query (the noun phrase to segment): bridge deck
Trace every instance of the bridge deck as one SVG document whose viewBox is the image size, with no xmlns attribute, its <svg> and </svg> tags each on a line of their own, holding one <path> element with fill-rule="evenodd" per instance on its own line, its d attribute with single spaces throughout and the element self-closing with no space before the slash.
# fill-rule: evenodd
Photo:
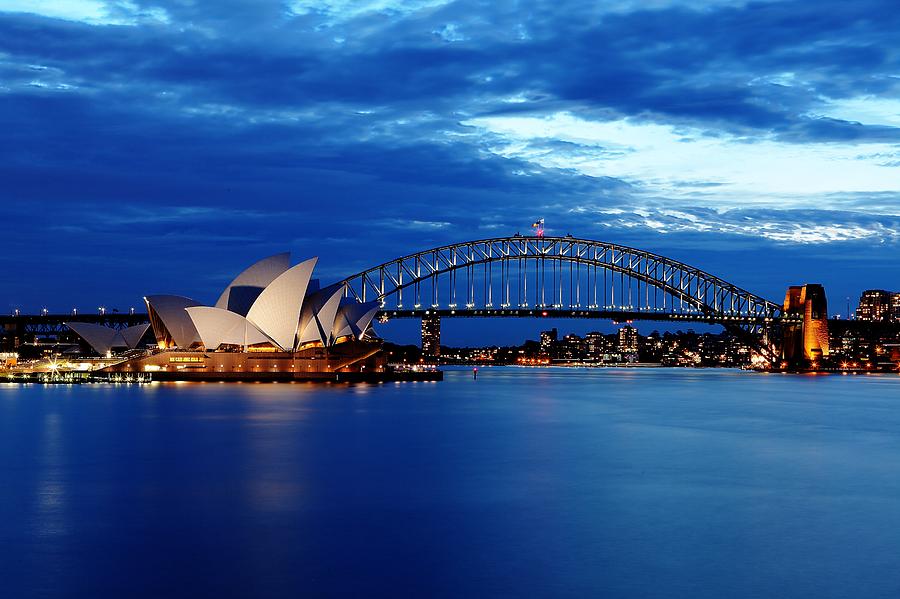
<svg viewBox="0 0 900 599">
<path fill-rule="evenodd" d="M 714 324 L 749 324 L 760 325 L 776 320 L 759 316 L 736 315 L 732 316 L 714 315 L 705 315 L 701 313 L 676 313 L 650 310 L 644 311 L 631 311 L 600 309 L 581 309 L 544 307 L 524 308 L 467 308 L 428 308 L 408 309 L 398 308 L 381 310 L 377 317 L 390 319 L 401 318 L 419 318 L 430 315 L 461 318 L 496 317 L 529 318 L 573 318 L 611 320 L 615 322 L 642 321 L 700 322 Z"/>
</svg>

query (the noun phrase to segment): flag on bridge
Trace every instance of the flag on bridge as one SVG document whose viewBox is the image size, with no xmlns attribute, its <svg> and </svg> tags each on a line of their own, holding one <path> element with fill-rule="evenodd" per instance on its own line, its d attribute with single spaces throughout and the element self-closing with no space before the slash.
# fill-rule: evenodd
<svg viewBox="0 0 900 599">
<path fill-rule="evenodd" d="M 544 219 L 542 218 L 532 224 L 532 228 L 535 229 L 535 235 L 539 237 L 544 237 Z"/>
</svg>

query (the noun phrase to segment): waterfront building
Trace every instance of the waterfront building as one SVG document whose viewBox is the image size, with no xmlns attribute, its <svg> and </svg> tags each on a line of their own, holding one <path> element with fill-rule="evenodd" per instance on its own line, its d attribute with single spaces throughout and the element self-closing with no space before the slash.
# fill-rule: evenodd
<svg viewBox="0 0 900 599">
<path fill-rule="evenodd" d="M 594 331 L 586 334 L 584 338 L 586 356 L 589 360 L 598 361 L 603 359 L 603 355 L 609 352 L 610 346 L 606 338 L 602 333 Z"/>
<path fill-rule="evenodd" d="M 267 378 L 271 379 L 330 378 L 338 373 L 373 372 L 383 367 L 384 361 L 379 356 L 381 343 L 371 339 L 371 323 L 379 308 L 377 302 L 361 303 L 346 297 L 343 284 L 320 289 L 317 281 L 311 278 L 317 257 L 291 267 L 288 254 L 279 254 L 260 261 L 245 270 L 226 287 L 214 306 L 206 306 L 190 298 L 174 295 L 150 295 L 145 297 L 150 323 L 139 330 L 117 331 L 83 323 L 69 323 L 69 327 L 101 354 L 120 348 L 133 348 L 150 326 L 156 341 L 156 349 L 106 368 L 111 372 L 154 372 L 158 378 L 211 379 Z"/>
<path fill-rule="evenodd" d="M 888 320 L 894 315 L 893 304 L 894 297 L 900 297 L 900 295 L 884 290 L 873 289 L 862 292 L 856 314 L 858 320 L 869 321 L 881 321 Z M 898 300 L 898 306 L 900 306 L 900 300 Z"/>
<path fill-rule="evenodd" d="M 585 344 L 583 339 L 579 336 L 575 334 L 569 334 L 564 336 L 557 346 L 557 358 L 567 362 L 582 361 L 585 357 Z"/>
<path fill-rule="evenodd" d="M 631 355 L 637 354 L 638 350 L 638 334 L 637 329 L 629 325 L 625 325 L 618 330 L 618 348 L 621 353 Z"/>
<path fill-rule="evenodd" d="M 550 354 L 553 347 L 556 343 L 558 339 L 558 331 L 556 327 L 548 331 L 542 331 L 540 334 L 540 347 L 542 352 L 548 355 Z"/>
<path fill-rule="evenodd" d="M 205 306 L 193 299 L 174 295 L 150 295 L 145 298 L 152 327 L 160 349 L 262 352 L 290 352 L 309 347 L 330 347 L 349 338 L 363 339 L 377 310 L 375 303 L 361 304 L 354 301 L 342 302 L 345 287 L 336 284 L 320 290 L 318 282 L 311 278 L 317 259 L 313 258 L 291 267 L 288 254 L 278 254 L 256 263 L 244 271 L 227 286 L 214 306 Z"/>
</svg>

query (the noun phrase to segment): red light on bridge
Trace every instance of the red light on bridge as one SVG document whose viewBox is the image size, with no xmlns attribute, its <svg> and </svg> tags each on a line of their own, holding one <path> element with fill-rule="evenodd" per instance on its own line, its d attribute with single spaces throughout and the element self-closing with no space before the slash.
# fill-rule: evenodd
<svg viewBox="0 0 900 599">
<path fill-rule="evenodd" d="M 548 312 L 547 311 L 543 311 L 541 315 L 545 317 L 548 316 Z"/>
</svg>

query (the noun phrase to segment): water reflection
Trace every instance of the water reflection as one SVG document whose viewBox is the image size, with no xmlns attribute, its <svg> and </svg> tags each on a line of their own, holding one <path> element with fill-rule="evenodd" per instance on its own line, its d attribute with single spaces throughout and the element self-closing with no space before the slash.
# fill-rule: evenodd
<svg viewBox="0 0 900 599">
<path fill-rule="evenodd" d="M 787 597 L 892 596 L 900 580 L 891 562 L 900 538 L 900 377 L 791 377 L 715 371 L 512 369 L 482 369 L 476 382 L 469 370 L 448 372 L 444 383 L 364 385 L 188 385 L 36 387 L 0 392 L 0 525 L 0 570 L 8 596 L 118 596 L 203 596 L 370 595 L 373 589 L 390 588 L 411 596 L 528 596 Z"/>
<path fill-rule="evenodd" d="M 64 458 L 62 451 L 62 421 L 59 413 L 51 412 L 44 415 L 42 431 L 38 446 L 40 453 L 38 464 L 38 479 L 35 491 L 34 502 L 36 509 L 35 523 L 37 536 L 43 538 L 61 535 L 67 532 L 66 513 L 65 515 L 67 490 L 62 466 Z"/>
</svg>

